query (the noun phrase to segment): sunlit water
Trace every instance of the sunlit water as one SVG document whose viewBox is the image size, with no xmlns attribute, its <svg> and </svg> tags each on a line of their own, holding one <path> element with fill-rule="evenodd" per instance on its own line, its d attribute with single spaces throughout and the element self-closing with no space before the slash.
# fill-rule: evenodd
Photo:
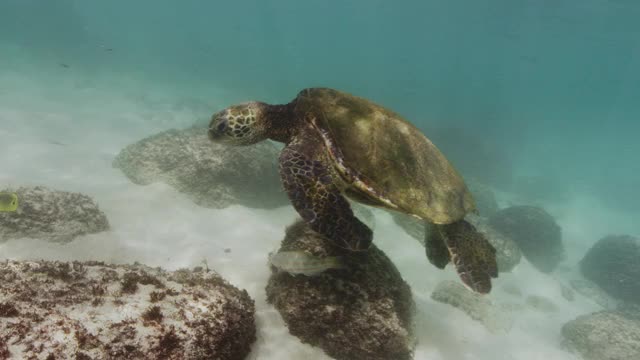
<svg viewBox="0 0 640 360">
<path fill-rule="evenodd" d="M 502 207 L 522 198 L 513 182 L 519 176 L 539 176 L 549 181 L 526 191 L 525 201 L 544 206 L 561 224 L 568 257 L 564 265 L 573 268 L 595 241 L 609 233 L 640 235 L 640 216 L 639 106 L 633 94 L 640 93 L 640 22 L 640 5 L 630 1 L 563 1 L 546 4 L 528 1 L 500 1 L 484 6 L 471 1 L 390 2 L 366 1 L 307 3 L 298 1 L 240 1 L 224 5 L 202 1 L 153 1 L 125 2 L 2 0 L 0 4 L 0 186 L 39 185 L 91 195 L 110 219 L 112 231 L 86 236 L 65 245 L 22 239 L 0 244 L 0 258 L 22 259 L 101 260 L 118 263 L 138 262 L 171 269 L 207 264 L 257 301 L 258 337 L 251 359 L 324 359 L 326 355 L 289 335 L 279 314 L 266 302 L 264 288 L 268 279 L 267 254 L 278 246 L 285 229 L 297 216 L 290 206 L 268 211 L 233 206 L 222 210 L 200 208 L 167 185 L 136 186 L 110 164 L 116 154 L 126 145 L 165 129 L 187 127 L 229 104 L 250 99 L 286 103 L 304 86 L 331 86 L 371 98 L 403 114 L 428 134 L 444 127 L 458 127 L 499 158 L 480 157 L 463 143 L 434 139 L 466 174 L 483 179 L 499 193 Z M 434 287 L 443 279 L 458 279 L 450 268 L 442 272 L 428 264 L 422 247 L 394 224 L 389 214 L 376 210 L 375 242 L 392 259 L 412 289 L 418 306 L 416 359 L 572 359 L 561 347 L 560 326 L 577 316 L 598 310 L 597 304 L 579 295 L 571 304 L 561 297 L 560 287 L 572 274 L 542 275 L 524 260 L 511 274 L 501 274 L 492 297 L 497 302 L 523 302 L 501 289 L 515 284 L 525 295 L 543 295 L 558 305 L 559 311 L 550 315 L 528 307 L 513 315 L 511 330 L 493 334 L 460 311 L 429 299 Z M 468 163 L 484 161 L 489 172 L 467 167 Z"/>
</svg>

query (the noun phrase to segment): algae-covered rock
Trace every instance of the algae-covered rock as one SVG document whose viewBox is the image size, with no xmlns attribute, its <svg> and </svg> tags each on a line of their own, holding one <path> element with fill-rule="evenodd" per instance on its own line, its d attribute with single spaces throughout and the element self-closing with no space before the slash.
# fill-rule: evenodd
<svg viewBox="0 0 640 360">
<path fill-rule="evenodd" d="M 619 311 L 602 311 L 591 314 L 581 316 L 569 322 L 562 327 L 562 333 L 565 339 L 565 343 L 569 348 L 578 352 L 587 360 L 621 360 L 640 359 L 640 321 L 629 317 Z"/>
<path fill-rule="evenodd" d="M 411 359 L 415 341 L 413 333 L 413 317 L 414 305 L 410 289 L 390 260 L 374 244 L 366 254 L 347 253 L 335 247 L 325 238 L 312 231 L 301 221 L 288 227 L 280 251 L 305 251 L 317 257 L 342 256 L 347 269 L 332 269 L 317 276 L 292 275 L 273 268 L 266 291 L 268 300 L 280 313 L 292 334 L 304 342 L 321 348 L 329 355 L 337 359 L 362 360 Z"/>
<path fill-rule="evenodd" d="M 282 190 L 277 164 L 279 152 L 276 146 L 269 142 L 263 142 L 249 146 L 236 147 L 213 143 L 207 137 L 205 128 L 194 127 L 182 130 L 168 130 L 141 140 L 124 148 L 113 161 L 113 166 L 119 168 L 134 184 L 145 185 L 157 182 L 165 182 L 187 196 L 199 206 L 214 208 L 223 208 L 236 204 L 257 208 L 272 208 L 288 205 L 289 201 Z"/>
<path fill-rule="evenodd" d="M 597 284 L 609 294 L 613 297 L 624 301 L 640 303 L 640 239 L 629 236 L 607 236 L 599 241 L 589 250 L 580 263 L 580 268 L 583 275 L 588 279 Z"/>
<path fill-rule="evenodd" d="M 18 208 L 11 212 L 0 212 L 0 243 L 11 239 L 30 238 L 35 238 L 53 242 L 64 243 L 72 241 L 79 236 L 103 232 L 110 228 L 107 217 L 99 208 L 96 202 L 88 196 L 83 194 L 56 190 L 41 186 L 34 187 L 22 187 L 15 189 L 0 189 L 1 192 L 15 193 L 18 198 Z"/>
<path fill-rule="evenodd" d="M 513 206 L 501 210 L 490 217 L 489 224 L 494 228 L 515 241 L 518 245 L 524 257 L 535 267 L 540 271 L 546 273 L 551 273 L 566 256 L 562 240 L 561 228 L 556 222 L 554 218 L 543 209 L 535 206 Z"/>
<path fill-rule="evenodd" d="M 499 305 L 492 302 L 487 296 L 473 292 L 458 282 L 452 281 L 442 281 L 435 288 L 431 296 L 433 300 L 450 305 L 459 309 L 475 320 L 480 322 L 491 332 L 507 331 L 511 328 L 513 321 L 511 308 L 505 305 Z"/>
<path fill-rule="evenodd" d="M 109 265 L 99 262 L 6 261 L 0 263 L 0 355 L 17 359 L 227 359 L 242 359 L 247 356 L 255 339 L 254 304 L 246 292 L 238 290 L 213 272 L 182 270 L 168 272 L 139 265 Z"/>
</svg>

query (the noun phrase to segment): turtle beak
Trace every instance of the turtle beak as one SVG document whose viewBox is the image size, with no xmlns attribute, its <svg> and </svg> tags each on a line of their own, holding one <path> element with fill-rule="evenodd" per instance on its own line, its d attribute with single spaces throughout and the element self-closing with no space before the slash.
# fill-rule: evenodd
<svg viewBox="0 0 640 360">
<path fill-rule="evenodd" d="M 213 115 L 209 125 L 209 127 L 207 135 L 210 140 L 216 142 L 222 140 L 225 134 L 228 124 L 228 122 L 224 111 L 217 113 Z"/>
</svg>

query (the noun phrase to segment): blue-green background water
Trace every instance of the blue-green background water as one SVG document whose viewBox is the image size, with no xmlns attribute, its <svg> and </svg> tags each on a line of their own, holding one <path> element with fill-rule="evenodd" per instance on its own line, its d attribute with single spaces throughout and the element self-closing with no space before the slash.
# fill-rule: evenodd
<svg viewBox="0 0 640 360">
<path fill-rule="evenodd" d="M 640 195 L 640 118 L 640 3 L 632 0 L 499 0 L 484 2 L 465 0 L 405 1 L 356 0 L 348 1 L 255 0 L 251 1 L 139 0 L 0 0 L 0 185 L 43 185 L 60 190 L 81 192 L 95 198 L 110 220 L 113 230 L 64 244 L 54 244 L 42 239 L 16 239 L 0 244 L 0 259 L 98 260 L 119 263 L 139 262 L 168 269 L 199 266 L 203 260 L 233 284 L 247 290 L 256 303 L 258 338 L 251 359 L 326 358 L 320 351 L 289 335 L 280 315 L 266 301 L 264 288 L 268 279 L 267 254 L 278 248 L 284 229 L 297 215 L 291 207 L 263 210 L 234 206 L 223 209 L 204 209 L 166 184 L 134 185 L 120 170 L 112 168 L 112 160 L 124 147 L 163 130 L 205 123 L 210 114 L 234 103 L 249 100 L 283 103 L 290 101 L 300 89 L 313 86 L 330 86 L 372 99 L 400 113 L 426 133 L 466 176 L 491 186 L 502 208 L 514 204 L 541 205 L 558 221 L 569 258 L 553 274 L 542 274 L 523 259 L 512 273 L 500 273 L 491 301 L 523 302 L 526 295 L 546 296 L 560 307 L 553 315 L 522 307 L 514 316 L 514 325 L 504 334 L 493 334 L 456 309 L 433 301 L 430 296 L 440 280 L 458 279 L 452 269 L 438 271 L 426 261 L 423 246 L 404 233 L 387 213 L 375 212 L 374 243 L 390 257 L 411 288 L 417 307 L 419 345 L 415 359 L 574 359 L 560 347 L 562 324 L 603 307 L 578 294 L 574 303 L 563 298 L 559 284 L 568 284 L 586 251 L 607 233 L 639 235 Z M 509 286 L 523 292 L 521 300 L 506 291 Z"/>
<path fill-rule="evenodd" d="M 224 105 L 213 90 L 223 88 L 233 95 L 223 100 L 229 103 L 251 99 L 286 103 L 303 87 L 326 86 L 338 88 L 375 100 L 406 116 L 432 138 L 465 174 L 506 190 L 515 189 L 534 198 L 561 199 L 564 193 L 585 192 L 598 196 L 610 207 L 640 212 L 640 171 L 638 135 L 640 131 L 640 4 L 632 0 L 540 1 L 504 0 L 481 2 L 466 0 L 398 1 L 361 0 L 343 1 L 256 1 L 146 1 L 0 0 L 0 71 L 24 71 L 31 66 L 37 74 L 83 74 L 88 80 L 116 73 L 144 83 L 150 93 L 162 88 L 180 98 L 192 98 L 210 106 L 211 113 Z"/>
</svg>

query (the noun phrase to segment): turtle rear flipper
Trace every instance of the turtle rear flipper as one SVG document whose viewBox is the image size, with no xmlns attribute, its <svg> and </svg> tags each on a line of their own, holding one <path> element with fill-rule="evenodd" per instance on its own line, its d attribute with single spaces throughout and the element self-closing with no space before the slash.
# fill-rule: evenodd
<svg viewBox="0 0 640 360">
<path fill-rule="evenodd" d="M 325 236 L 335 242 L 337 246 L 353 251 L 364 251 L 370 247 L 372 240 L 372 231 L 354 215 L 349 203 L 341 193 L 332 176 L 327 165 L 327 160 L 323 156 L 324 148 L 313 135 L 305 132 L 292 140 L 282 151 L 280 157 L 280 173 L 284 187 L 294 207 L 304 221 L 310 225 L 311 229 Z"/>
<path fill-rule="evenodd" d="M 497 278 L 498 272 L 495 249 L 482 234 L 477 231 L 474 226 L 464 220 L 445 225 L 437 225 L 433 226 L 435 232 L 439 232 L 448 251 L 451 259 L 463 283 L 476 292 L 485 294 L 490 292 L 491 288 L 491 278 Z"/>
</svg>

